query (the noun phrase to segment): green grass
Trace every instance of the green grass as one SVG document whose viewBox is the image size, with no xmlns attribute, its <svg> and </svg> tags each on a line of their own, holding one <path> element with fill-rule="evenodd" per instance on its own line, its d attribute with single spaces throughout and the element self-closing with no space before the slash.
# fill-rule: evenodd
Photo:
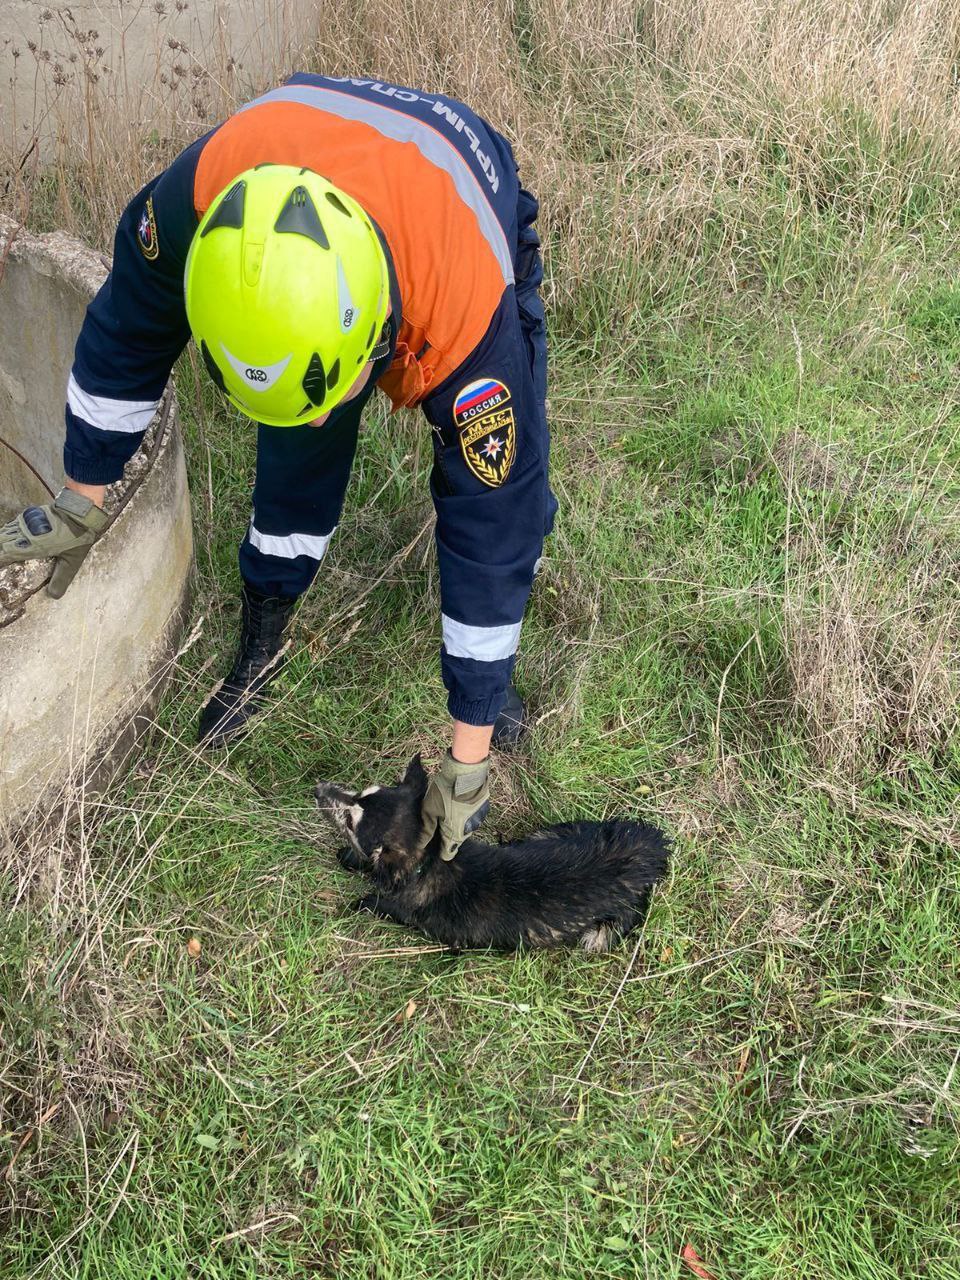
<svg viewBox="0 0 960 1280">
<path fill-rule="evenodd" d="M 528 748 L 495 766 L 493 830 L 518 831 L 535 821 L 627 811 L 661 819 L 678 840 L 673 868 L 640 941 L 613 955 L 446 956 L 348 909 L 354 889 L 310 807 L 310 780 L 390 778 L 416 747 L 439 753 L 445 718 L 435 660 L 437 597 L 428 536 L 342 621 L 356 599 L 430 517 L 423 484 L 427 452 L 416 420 L 370 419 L 336 547 L 297 621 L 298 646 L 276 705 L 251 740 L 214 765 L 188 751 L 199 698 L 236 624 L 234 544 L 243 526 L 252 458 L 250 432 L 210 406 L 186 421 L 197 524 L 197 601 L 206 629 L 176 675 L 146 760 L 89 820 L 83 866 L 77 836 L 63 854 L 85 886 L 102 934 L 85 918 L 61 918 L 47 902 L 14 917 L 5 1021 L 9 1085 L 23 1092 L 8 1151 L 32 1116 L 59 1101 L 59 1111 L 13 1166 L 1 1252 L 5 1275 L 64 1277 L 380 1277 L 683 1276 L 680 1249 L 691 1242 L 717 1278 L 957 1277 L 957 875 L 951 817 L 960 771 L 955 738 L 947 732 L 913 744 L 867 739 L 846 774 L 820 765 L 791 691 L 784 619 L 787 532 L 803 517 L 836 562 L 887 560 L 892 606 L 898 592 L 890 523 L 907 501 L 933 526 L 948 519 L 955 445 L 948 425 L 930 428 L 945 397 L 909 370 L 939 371 L 960 354 L 952 294 L 918 291 L 896 334 L 905 354 L 895 378 L 877 387 L 869 360 L 846 372 L 826 339 L 799 381 L 791 323 L 814 342 L 823 317 L 809 304 L 767 326 L 730 312 L 707 344 L 694 326 L 663 346 L 639 391 L 602 367 L 603 395 L 585 396 L 577 354 L 558 342 L 553 381 L 560 524 L 525 627 L 522 681 L 539 723 Z M 830 466 L 791 491 L 777 443 L 793 433 L 830 448 Z M 207 524 L 207 446 L 212 452 L 214 521 Z"/>
<path fill-rule="evenodd" d="M 138 769 L 87 809 L 84 826 L 8 861 L 0 991 L 0 1094 L 3 1122 L 0 1276 L 54 1280 L 178 1280 L 332 1276 L 349 1280 L 517 1280 L 692 1276 L 679 1255 L 689 1243 L 718 1280 L 960 1280 L 957 1179 L 960 1067 L 957 682 L 960 534 L 958 217 L 941 170 L 913 151 L 882 159 L 864 122 L 839 112 L 851 132 L 822 163 L 820 187 L 798 183 L 787 143 L 756 138 L 767 187 L 718 186 L 695 249 L 670 239 L 571 288 L 562 237 L 547 244 L 554 282 L 551 408 L 559 521 L 527 615 L 519 676 L 536 724 L 528 745 L 494 764 L 492 833 L 514 834 L 546 821 L 629 812 L 660 822 L 675 838 L 674 864 L 642 934 L 613 954 L 449 955 L 349 909 L 358 886 L 339 867 L 309 799 L 314 779 L 392 780 L 416 749 L 438 758 L 447 726 L 436 657 L 439 607 L 426 485 L 429 434 L 416 417 L 369 415 L 340 531 L 295 624 L 296 650 L 256 735 L 223 758 L 203 759 L 191 748 L 199 704 L 232 645 L 238 617 L 236 546 L 247 518 L 254 461 L 251 429 L 216 405 L 189 355 L 178 370 L 194 502 L 198 641 L 181 659 Z M 891 182 L 862 192 L 864 167 L 877 163 Z M 532 29 L 524 28 L 523 59 L 538 62 Z"/>
</svg>

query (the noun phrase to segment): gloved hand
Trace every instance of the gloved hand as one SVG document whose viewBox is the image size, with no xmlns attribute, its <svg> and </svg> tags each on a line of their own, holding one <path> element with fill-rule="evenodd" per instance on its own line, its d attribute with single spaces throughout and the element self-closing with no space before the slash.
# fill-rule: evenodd
<svg viewBox="0 0 960 1280">
<path fill-rule="evenodd" d="M 0 528 L 0 567 L 33 559 L 55 557 L 56 562 L 52 576 L 47 586 L 47 594 L 58 599 L 64 594 L 94 542 L 109 522 L 109 516 L 83 495 L 64 487 L 52 503 L 42 507 L 31 506 Z"/>
<path fill-rule="evenodd" d="M 465 837 L 478 828 L 489 810 L 490 799 L 488 783 L 489 758 L 477 764 L 467 764 L 456 761 L 447 750 L 439 772 L 432 777 L 422 804 L 419 848 L 425 848 L 439 827 L 441 836 L 440 857 L 446 861 L 454 859 Z"/>
</svg>

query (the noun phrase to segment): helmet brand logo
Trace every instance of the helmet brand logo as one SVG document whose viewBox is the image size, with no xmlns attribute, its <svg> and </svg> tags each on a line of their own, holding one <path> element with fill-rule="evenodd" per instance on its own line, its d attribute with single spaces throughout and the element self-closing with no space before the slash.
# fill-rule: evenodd
<svg viewBox="0 0 960 1280">
<path fill-rule="evenodd" d="M 341 332 L 348 333 L 361 312 L 352 298 L 346 278 L 341 258 L 337 256 L 338 298 L 340 312 Z"/>
<path fill-rule="evenodd" d="M 251 392 L 259 393 L 269 390 L 279 379 L 286 369 L 292 358 L 292 352 L 276 363 L 263 366 L 256 366 L 236 356 L 221 341 L 220 346 L 237 378 L 242 379 Z"/>
</svg>

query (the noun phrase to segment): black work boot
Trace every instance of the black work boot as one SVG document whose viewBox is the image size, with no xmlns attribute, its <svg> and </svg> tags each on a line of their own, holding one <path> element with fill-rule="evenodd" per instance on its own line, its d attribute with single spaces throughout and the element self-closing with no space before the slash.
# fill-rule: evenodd
<svg viewBox="0 0 960 1280">
<path fill-rule="evenodd" d="M 242 590 L 242 626 L 239 647 L 232 669 L 200 713 L 198 740 L 205 746 L 220 746 L 234 738 L 243 730 L 247 722 L 261 707 L 263 690 L 281 672 L 285 659 L 276 657 L 283 644 L 283 634 L 296 602 L 296 597 L 267 597 L 245 585 Z"/>
<path fill-rule="evenodd" d="M 508 687 L 506 701 L 495 722 L 491 741 L 493 746 L 501 750 L 512 750 L 528 730 L 525 705 L 512 682 Z"/>
</svg>

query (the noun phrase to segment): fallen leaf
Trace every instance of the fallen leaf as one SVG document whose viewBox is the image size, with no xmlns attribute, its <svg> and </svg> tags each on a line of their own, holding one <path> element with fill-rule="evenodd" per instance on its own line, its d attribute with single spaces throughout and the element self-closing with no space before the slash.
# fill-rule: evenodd
<svg viewBox="0 0 960 1280">
<path fill-rule="evenodd" d="M 411 998 L 408 1001 L 403 1011 L 397 1014 L 393 1020 L 397 1023 L 405 1023 L 411 1019 L 417 1007 L 416 1001 Z"/>
<path fill-rule="evenodd" d="M 40 1128 L 58 1112 L 62 1104 L 59 1102 L 46 1109 L 37 1122 L 36 1126 L 29 1127 L 24 1135 L 19 1141 L 15 1150 L 0 1180 L 7 1179 L 11 1176 L 16 1160 L 24 1149 L 28 1145 L 39 1128 Z"/>
<path fill-rule="evenodd" d="M 199 939 L 195 937 L 191 937 L 187 944 L 187 951 L 189 956 L 194 959 L 198 958 L 200 956 L 202 948 Z"/>
<path fill-rule="evenodd" d="M 693 1273 L 702 1280 L 715 1280 L 715 1278 L 701 1263 L 701 1259 L 692 1245 L 688 1243 L 684 1248 L 681 1255 L 682 1259 Z"/>
<path fill-rule="evenodd" d="M 673 946 L 665 945 L 661 952 L 660 959 L 661 963 L 669 963 L 673 956 Z"/>
</svg>

